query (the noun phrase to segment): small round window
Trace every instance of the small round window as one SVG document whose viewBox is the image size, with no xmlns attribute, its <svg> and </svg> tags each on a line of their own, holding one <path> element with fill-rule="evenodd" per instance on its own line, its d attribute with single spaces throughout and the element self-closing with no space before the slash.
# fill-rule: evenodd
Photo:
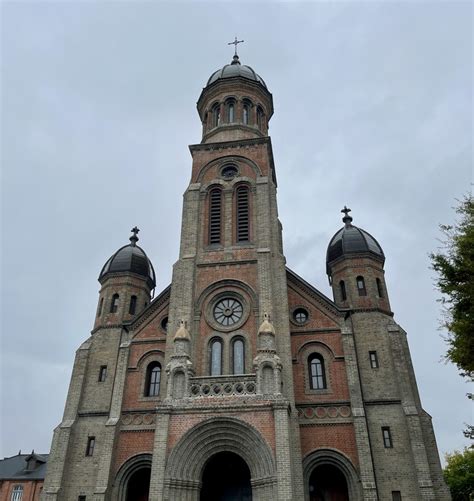
<svg viewBox="0 0 474 501">
<path fill-rule="evenodd" d="M 236 166 L 232 164 L 223 167 L 221 171 L 221 174 L 224 179 L 231 179 L 238 175 L 238 170 Z"/>
<path fill-rule="evenodd" d="M 168 323 L 168 316 L 164 316 L 166 317 L 163 317 L 160 323 L 161 328 L 166 332 L 167 331 Z"/>
<path fill-rule="evenodd" d="M 293 319 L 296 323 L 301 325 L 307 322 L 307 321 L 309 317 L 308 311 L 304 308 L 296 308 L 293 312 Z"/>
</svg>

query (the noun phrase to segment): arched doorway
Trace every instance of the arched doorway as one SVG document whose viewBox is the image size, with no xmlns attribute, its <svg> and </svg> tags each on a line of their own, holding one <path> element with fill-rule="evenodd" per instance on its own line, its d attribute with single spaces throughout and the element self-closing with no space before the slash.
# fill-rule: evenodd
<svg viewBox="0 0 474 501">
<path fill-rule="evenodd" d="M 321 464 L 312 471 L 309 482 L 309 487 L 310 501 L 349 501 L 348 485 L 344 473 L 337 467 L 330 464 Z"/>
<path fill-rule="evenodd" d="M 126 494 L 125 501 L 148 501 L 149 497 L 150 478 L 151 472 L 151 467 L 144 467 L 135 471 L 130 477 L 127 483 Z"/>
<path fill-rule="evenodd" d="M 231 452 L 220 452 L 211 457 L 204 469 L 202 477 L 202 485 L 200 499 L 202 501 L 252 501 L 252 490 L 250 480 L 250 471 L 244 460 L 236 454 Z"/>
</svg>

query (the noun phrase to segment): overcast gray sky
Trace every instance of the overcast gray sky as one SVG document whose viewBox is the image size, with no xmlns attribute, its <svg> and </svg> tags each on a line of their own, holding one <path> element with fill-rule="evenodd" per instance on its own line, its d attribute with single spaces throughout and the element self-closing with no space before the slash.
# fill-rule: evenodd
<svg viewBox="0 0 474 501">
<path fill-rule="evenodd" d="M 275 113 L 270 125 L 279 185 L 278 198 L 288 266 L 332 298 L 324 268 L 328 240 L 342 226 L 340 210 L 345 203 L 353 209 L 354 222 L 374 235 L 385 250 L 387 284 L 396 321 L 406 328 L 424 408 L 432 415 L 441 454 L 468 444 L 462 433 L 464 423 L 474 421 L 466 394 L 468 388 L 453 366 L 441 362 L 446 346 L 438 327 L 441 315 L 427 253 L 438 247 L 438 223 L 453 223 L 455 201 L 470 189 L 472 178 L 472 2 L 219 2 L 168 3 L 154 2 L 3 2 L 2 7 L 2 412 L 0 456 L 31 450 L 49 451 L 53 428 L 60 422 L 76 348 L 88 337 L 93 323 L 99 285 L 96 279 L 104 262 L 117 248 L 127 243 L 131 226 L 140 226 L 140 242 L 156 266 L 159 291 L 168 285 L 178 252 L 182 197 L 190 178 L 191 160 L 187 145 L 200 142 L 201 125 L 194 105 L 211 72 L 231 61 L 232 49 L 225 44 L 236 34 L 246 42 L 240 46 L 241 60 L 262 75 L 274 97 Z"/>
</svg>

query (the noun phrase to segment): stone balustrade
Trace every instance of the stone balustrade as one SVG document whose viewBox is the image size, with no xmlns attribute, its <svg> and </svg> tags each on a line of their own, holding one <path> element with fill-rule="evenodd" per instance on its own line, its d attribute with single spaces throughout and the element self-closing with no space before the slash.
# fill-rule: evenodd
<svg viewBox="0 0 474 501">
<path fill-rule="evenodd" d="M 257 391 L 256 374 L 246 374 L 244 375 L 207 376 L 201 377 L 194 377 L 190 378 L 189 393 L 190 397 L 223 397 L 228 396 L 255 395 Z"/>
</svg>

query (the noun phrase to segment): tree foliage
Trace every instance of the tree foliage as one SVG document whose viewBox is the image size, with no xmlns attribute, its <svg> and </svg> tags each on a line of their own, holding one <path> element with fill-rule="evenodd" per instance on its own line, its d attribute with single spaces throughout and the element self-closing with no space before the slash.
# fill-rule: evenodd
<svg viewBox="0 0 474 501">
<path fill-rule="evenodd" d="M 472 501 L 474 498 L 474 448 L 466 448 L 462 453 L 457 451 L 451 454 L 446 454 L 446 460 L 447 464 L 444 470 L 444 478 L 451 492 L 453 501 Z"/>
<path fill-rule="evenodd" d="M 440 225 L 444 238 L 442 242 L 443 246 L 438 253 L 431 254 L 432 268 L 439 274 L 436 283 L 437 287 L 443 295 L 441 299 L 445 312 L 443 325 L 448 331 L 448 349 L 446 357 L 459 368 L 462 375 L 472 379 L 474 375 L 474 196 L 469 195 L 459 202 L 456 211 L 459 215 L 459 220 L 454 226 Z"/>
</svg>

